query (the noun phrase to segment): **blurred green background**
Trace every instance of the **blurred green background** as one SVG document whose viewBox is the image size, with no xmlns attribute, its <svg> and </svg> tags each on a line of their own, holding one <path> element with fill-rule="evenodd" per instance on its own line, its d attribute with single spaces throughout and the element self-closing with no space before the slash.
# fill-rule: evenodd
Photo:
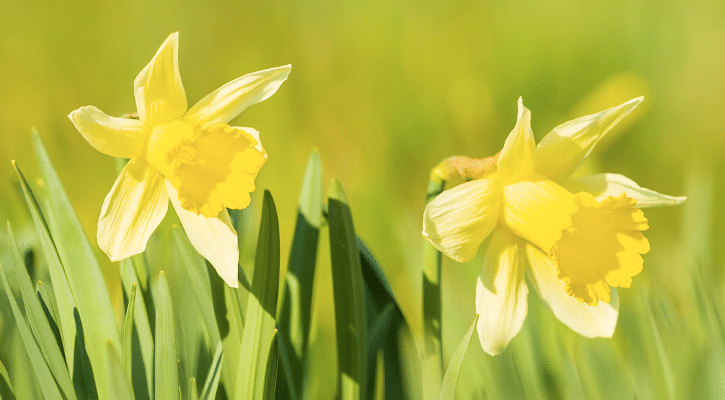
<svg viewBox="0 0 725 400">
<path fill-rule="evenodd" d="M 387 272 L 414 331 L 420 323 L 419 311 L 422 213 L 429 170 L 441 160 L 454 154 L 483 158 L 498 152 L 515 122 L 518 96 L 532 112 L 532 123 L 537 141 L 559 123 L 645 95 L 645 103 L 610 133 L 593 154 L 586 171 L 623 173 L 643 186 L 671 195 L 688 195 L 689 201 L 677 208 L 646 210 L 652 251 L 645 257 L 645 270 L 633 281 L 633 288 L 621 290 L 621 320 L 614 339 L 627 359 L 627 323 L 638 318 L 630 306 L 643 297 L 662 296 L 671 307 L 680 348 L 666 348 L 671 357 L 700 365 L 683 354 L 702 351 L 708 336 L 697 313 L 695 276 L 704 276 L 715 294 L 723 293 L 723 260 L 725 256 L 725 178 L 720 174 L 725 164 L 725 3 L 719 0 L 697 1 L 522 2 L 518 1 L 256 1 L 252 2 L 140 1 L 39 1 L 1 0 L 0 5 L 0 219 L 12 221 L 20 238 L 30 242 L 35 233 L 16 191 L 10 160 L 15 158 L 29 179 L 38 177 L 29 134 L 32 125 L 39 130 L 91 241 L 95 243 L 96 224 L 101 205 L 116 176 L 114 160 L 90 148 L 65 115 L 83 105 L 94 105 L 113 116 L 135 111 L 132 82 L 170 32 L 180 31 L 180 71 L 190 105 L 219 86 L 245 73 L 292 63 L 292 74 L 274 97 L 245 111 L 232 124 L 257 128 L 270 157 L 257 179 L 257 189 L 271 189 L 279 212 L 284 261 L 290 247 L 301 180 L 307 157 L 313 146 L 319 148 L 326 177 L 340 180 L 348 195 L 358 234 L 364 238 Z M 444 349 L 448 358 L 473 319 L 475 282 L 481 259 L 465 265 L 444 261 Z M 481 366 L 490 359 L 473 340 L 461 377 L 475 394 Z M 116 267 L 98 250 L 117 307 L 121 301 Z M 553 317 L 533 312 L 523 329 L 535 329 L 536 319 Z M 324 338 L 335 325 L 322 323 L 319 335 Z M 329 273 L 321 268 L 320 282 L 329 282 Z M 600 339 L 582 342 L 598 347 Z M 561 324 L 562 335 L 574 335 Z M 318 298 L 317 307 L 331 307 Z"/>
</svg>

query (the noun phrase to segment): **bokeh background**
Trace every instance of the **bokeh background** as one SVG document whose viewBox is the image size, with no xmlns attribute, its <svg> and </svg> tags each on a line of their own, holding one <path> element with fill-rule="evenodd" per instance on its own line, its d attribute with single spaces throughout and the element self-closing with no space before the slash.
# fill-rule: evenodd
<svg viewBox="0 0 725 400">
<path fill-rule="evenodd" d="M 270 157 L 257 179 L 257 188 L 272 190 L 279 213 L 284 261 L 291 242 L 302 175 L 309 152 L 316 147 L 320 152 L 326 179 L 339 179 L 347 193 L 357 229 L 386 270 L 414 331 L 421 321 L 419 312 L 422 214 L 429 169 L 451 154 L 484 157 L 497 153 L 515 123 L 517 98 L 521 95 L 532 112 L 532 123 L 537 141 L 559 123 L 645 95 L 645 103 L 611 131 L 584 167 L 589 172 L 620 172 L 646 187 L 671 195 L 687 195 L 690 199 L 681 207 L 649 210 L 651 252 L 645 256 L 645 269 L 634 281 L 632 289 L 623 289 L 620 325 L 613 339 L 624 361 L 637 352 L 627 326 L 635 326 L 639 315 L 631 310 L 645 298 L 664 299 L 669 313 L 653 316 L 676 333 L 678 348 L 662 345 L 672 361 L 696 370 L 708 360 L 688 355 L 708 353 L 707 342 L 712 340 L 698 313 L 698 278 L 703 276 L 722 307 L 725 249 L 725 134 L 725 2 L 669 0 L 586 2 L 569 0 L 550 2 L 494 1 L 219 1 L 39 1 L 1 0 L 0 5 L 0 219 L 12 221 L 21 239 L 32 244 L 33 227 L 17 192 L 10 159 L 16 160 L 30 180 L 38 176 L 29 135 L 32 125 L 38 129 L 90 239 L 95 243 L 96 223 L 103 200 L 116 176 L 114 160 L 90 148 L 65 115 L 83 105 L 94 105 L 113 116 L 135 111 L 132 82 L 170 32 L 180 31 L 180 71 L 190 105 L 229 80 L 246 73 L 291 63 L 293 73 L 274 97 L 245 111 L 232 124 L 257 128 Z M 444 350 L 448 358 L 474 317 L 474 285 L 481 256 L 467 265 L 444 262 Z M 482 371 L 493 363 L 474 340 L 461 373 L 463 399 L 485 392 Z M 98 250 L 116 306 L 122 305 L 116 267 Z M 524 328 L 533 330 L 538 318 L 553 318 L 534 310 Z M 322 323 L 318 334 L 324 339 L 335 325 Z M 583 346 L 600 346 L 603 339 L 583 341 Z M 561 335 L 576 337 L 561 324 Z M 321 285 L 330 281 L 322 268 Z M 318 313 L 327 307 L 318 297 Z"/>
</svg>

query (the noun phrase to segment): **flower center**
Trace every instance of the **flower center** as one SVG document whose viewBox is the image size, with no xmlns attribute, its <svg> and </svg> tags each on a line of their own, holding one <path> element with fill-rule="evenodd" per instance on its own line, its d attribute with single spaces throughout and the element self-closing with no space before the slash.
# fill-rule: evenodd
<svg viewBox="0 0 725 400">
<path fill-rule="evenodd" d="M 633 277 L 642 270 L 643 260 L 641 256 L 649 251 L 649 243 L 641 232 L 649 227 L 642 211 L 634 207 L 637 201 L 623 194 L 616 198 L 610 196 L 601 202 L 596 201 L 590 193 L 582 192 L 575 195 L 574 202 L 578 209 L 572 216 L 572 226 L 564 230 L 561 237 L 552 248 L 552 258 L 558 263 L 558 277 L 565 282 L 567 292 L 582 302 L 595 306 L 599 300 L 610 302 L 611 287 L 629 287 Z"/>
<path fill-rule="evenodd" d="M 266 155 L 248 128 L 237 128 L 221 123 L 203 126 L 181 120 L 155 126 L 150 136 L 147 152 L 147 160 L 166 177 L 178 192 L 179 201 L 184 209 L 209 217 L 214 217 L 225 208 L 241 209 L 249 205 L 250 194 L 254 189 L 254 180 L 259 170 L 266 160 Z"/>
</svg>

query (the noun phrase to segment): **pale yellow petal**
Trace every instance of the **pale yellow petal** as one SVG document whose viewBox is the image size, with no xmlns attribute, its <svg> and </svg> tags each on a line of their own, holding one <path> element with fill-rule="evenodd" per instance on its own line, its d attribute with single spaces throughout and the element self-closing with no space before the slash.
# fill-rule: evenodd
<svg viewBox="0 0 725 400">
<path fill-rule="evenodd" d="M 470 261 L 475 255 L 478 248 L 497 225 L 501 203 L 501 189 L 499 179 L 495 176 L 468 182 L 445 191 L 428 204 L 424 213 L 423 235 L 442 253 L 459 262 Z"/>
<path fill-rule="evenodd" d="M 536 171 L 557 182 L 565 179 L 584 161 L 601 138 L 615 125 L 632 111 L 643 101 L 643 96 L 631 100 L 618 106 L 592 115 L 581 117 L 558 126 L 543 138 L 536 148 Z"/>
<path fill-rule="evenodd" d="M 507 138 L 500 156 L 498 160 L 498 170 L 501 176 L 502 182 L 506 183 L 517 180 L 521 176 L 527 174 L 533 170 L 534 166 L 535 143 L 531 126 L 531 113 L 523 104 L 522 98 L 518 99 L 518 115 L 516 125 Z"/>
<path fill-rule="evenodd" d="M 68 116 L 76 128 L 95 149 L 109 156 L 124 158 L 135 158 L 143 152 L 143 148 L 146 138 L 143 128 L 143 123 L 138 120 L 133 119 L 110 117 L 94 106 L 85 106 L 71 112 Z"/>
<path fill-rule="evenodd" d="M 526 271 L 529 281 L 539 297 L 559 320 L 576 332 L 586 337 L 611 337 L 614 332 L 618 317 L 619 304 L 616 289 L 612 289 L 610 303 L 600 302 L 595 306 L 580 302 L 567 293 L 564 282 L 557 277 L 557 266 L 548 256 L 535 246 L 526 243 L 526 254 L 528 258 L 528 265 Z"/>
<path fill-rule="evenodd" d="M 523 242 L 504 228 L 498 228 L 493 233 L 476 286 L 476 311 L 479 315 L 477 327 L 480 342 L 484 351 L 493 356 L 500 354 L 520 330 L 526 317 L 528 309 L 527 300 L 528 288 L 524 279 L 525 274 L 524 269 L 525 258 Z"/>
<path fill-rule="evenodd" d="M 248 107 L 263 101 L 272 96 L 286 79 L 291 70 L 291 65 L 281 66 L 248 74 L 229 82 L 203 98 L 187 112 L 186 118 L 190 120 L 205 124 L 220 123 L 227 123 L 237 116 Z"/>
<path fill-rule="evenodd" d="M 608 196 L 617 197 L 624 193 L 629 197 L 637 200 L 636 207 L 641 208 L 671 206 L 682 204 L 687 198 L 686 196 L 671 196 L 659 193 L 649 189 L 640 187 L 637 183 L 626 177 L 619 174 L 605 173 L 574 178 L 568 181 L 565 185 L 571 192 L 590 192 L 598 202 L 607 198 Z"/>
<path fill-rule="evenodd" d="M 148 65 L 139 73 L 134 82 L 134 90 L 138 114 L 141 121 L 153 125 L 168 122 L 182 117 L 187 109 L 187 101 L 185 91 L 180 78 L 178 62 L 178 32 L 171 34 L 164 42 Z"/>
<path fill-rule="evenodd" d="M 118 261 L 143 252 L 150 236 L 165 216 L 168 206 L 168 195 L 164 184 L 165 178 L 145 161 L 138 159 L 133 159 L 124 168 L 104 201 L 99 219 L 97 237 L 99 246 L 109 257 L 113 261 Z"/>
<path fill-rule="evenodd" d="M 214 218 L 208 218 L 183 209 L 178 199 L 177 193 L 173 186 L 167 180 L 166 185 L 172 204 L 191 243 L 198 252 L 209 261 L 223 280 L 231 287 L 238 288 L 238 269 L 239 255 L 237 234 L 231 224 L 226 208 Z"/>
<path fill-rule="evenodd" d="M 503 192 L 504 194 L 500 222 L 515 234 L 534 244 L 544 251 L 549 253 L 554 243 L 560 239 L 563 230 L 571 225 L 571 216 L 577 209 L 573 201 L 573 194 L 549 179 L 535 173 L 531 173 L 515 183 L 504 186 Z"/>
</svg>

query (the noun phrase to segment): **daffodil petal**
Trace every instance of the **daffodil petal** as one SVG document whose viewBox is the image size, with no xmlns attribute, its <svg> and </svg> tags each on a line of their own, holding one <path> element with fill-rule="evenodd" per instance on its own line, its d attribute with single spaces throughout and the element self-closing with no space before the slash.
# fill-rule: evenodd
<svg viewBox="0 0 725 400">
<path fill-rule="evenodd" d="M 139 120 L 123 118 L 110 117 L 94 106 L 85 106 L 71 112 L 68 117 L 77 129 L 89 143 L 97 150 L 109 156 L 124 158 L 135 158 L 143 152 L 143 148 L 146 137 L 143 131 L 143 123 Z"/>
<path fill-rule="evenodd" d="M 237 116 L 250 106 L 265 100 L 274 94 L 286 79 L 291 70 L 291 65 L 281 66 L 248 74 L 229 82 L 203 98 L 187 112 L 186 118 L 192 121 L 205 124 L 220 123 L 227 123 Z"/>
<path fill-rule="evenodd" d="M 574 203 L 574 195 L 556 183 L 536 173 L 532 173 L 523 177 L 517 182 L 504 186 L 503 204 L 501 210 L 501 223 L 514 233 L 537 246 L 548 253 L 556 242 L 561 238 L 563 230 L 571 226 L 571 216 L 577 209 Z"/>
<path fill-rule="evenodd" d="M 533 170 L 534 166 L 535 143 L 531 126 L 531 113 L 523 104 L 522 98 L 518 99 L 518 115 L 516 125 L 507 138 L 498 161 L 498 170 L 504 183 L 516 180 L 521 176 L 528 173 Z"/>
<path fill-rule="evenodd" d="M 686 196 L 671 196 L 662 194 L 649 189 L 640 187 L 637 183 L 626 177 L 619 174 L 606 173 L 580 177 L 572 179 L 564 185 L 573 192 L 590 192 L 598 202 L 607 198 L 607 196 L 617 197 L 623 193 L 629 197 L 637 200 L 636 207 L 641 208 L 671 206 L 682 204 L 687 198 Z"/>
<path fill-rule="evenodd" d="M 506 348 L 508 344 L 519 332 L 527 315 L 528 307 L 527 302 L 528 288 L 524 278 L 524 262 L 523 243 L 504 228 L 499 228 L 494 231 L 476 286 L 476 311 L 479 315 L 477 326 L 480 342 L 484 351 L 493 356 L 500 354 Z"/>
<path fill-rule="evenodd" d="M 215 218 L 208 218 L 183 209 L 178 198 L 178 193 L 167 179 L 166 186 L 172 204 L 191 243 L 197 251 L 211 263 L 222 278 L 230 287 L 238 288 L 238 269 L 239 255 L 237 234 L 231 224 L 227 210 L 222 210 Z"/>
<path fill-rule="evenodd" d="M 578 118 L 559 125 L 543 138 L 536 148 L 535 162 L 537 171 L 555 181 L 560 181 L 566 178 L 579 167 L 602 137 L 615 125 L 639 105 L 645 98 L 639 97 L 615 107 L 595 114 Z"/>
<path fill-rule="evenodd" d="M 98 223 L 97 239 L 99 246 L 109 257 L 113 261 L 118 261 L 140 253 L 144 251 L 149 238 L 166 214 L 168 207 L 168 196 L 164 183 L 165 179 L 158 171 L 145 161 L 138 159 L 133 159 L 124 168 L 104 201 Z"/>
<path fill-rule="evenodd" d="M 137 111 L 140 120 L 147 123 L 158 124 L 168 122 L 183 116 L 187 108 L 187 101 L 185 91 L 181 81 L 178 65 L 178 32 L 174 32 L 166 39 L 148 65 L 139 73 L 134 82 L 134 89 Z"/>
<path fill-rule="evenodd" d="M 615 329 L 618 316 L 619 303 L 616 289 L 612 287 L 610 303 L 600 302 L 595 306 L 590 306 L 577 300 L 572 296 L 568 295 L 563 281 L 557 277 L 557 266 L 548 256 L 537 247 L 526 243 L 526 255 L 529 261 L 526 271 L 529 281 L 539 297 L 559 320 L 576 332 L 586 337 L 611 337 Z"/>
<path fill-rule="evenodd" d="M 442 253 L 459 262 L 470 261 L 475 255 L 478 248 L 496 226 L 499 217 L 501 190 L 499 180 L 495 177 L 471 181 L 445 191 L 436 197 L 425 209 L 424 218 L 423 235 Z"/>
</svg>

